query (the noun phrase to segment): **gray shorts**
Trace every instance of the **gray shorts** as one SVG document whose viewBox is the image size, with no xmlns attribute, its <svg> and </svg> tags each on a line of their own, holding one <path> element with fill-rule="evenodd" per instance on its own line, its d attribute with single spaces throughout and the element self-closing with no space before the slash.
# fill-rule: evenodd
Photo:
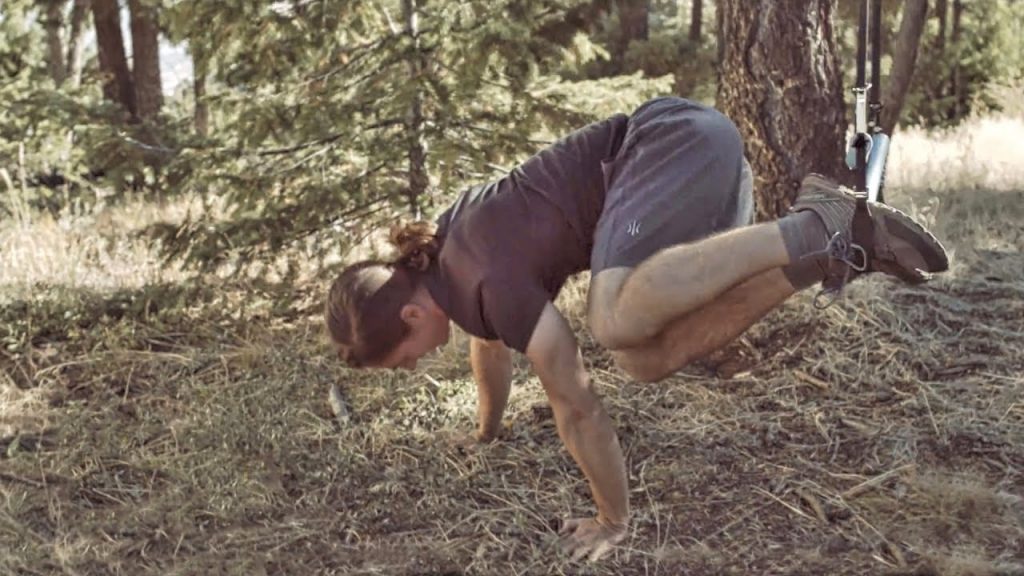
<svg viewBox="0 0 1024 576">
<path fill-rule="evenodd" d="M 616 156 L 603 164 L 606 187 L 605 203 L 596 229 L 591 260 L 591 273 L 614 267 L 633 267 L 659 250 L 677 244 L 693 242 L 728 229 L 750 224 L 753 220 L 754 206 L 750 166 L 743 154 L 743 145 L 737 128 L 727 117 L 710 107 L 675 97 L 665 97 L 646 102 L 631 115 L 623 143 Z"/>
</svg>

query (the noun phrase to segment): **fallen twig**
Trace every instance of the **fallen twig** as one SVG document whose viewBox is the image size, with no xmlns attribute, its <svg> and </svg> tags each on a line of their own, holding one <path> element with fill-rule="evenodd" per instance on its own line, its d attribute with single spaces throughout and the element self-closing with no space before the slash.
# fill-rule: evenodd
<svg viewBox="0 0 1024 576">
<path fill-rule="evenodd" d="M 904 472 L 914 468 L 915 464 L 911 463 L 899 467 L 869 479 L 847 490 L 841 494 L 842 498 L 847 499 L 853 498 L 879 487 L 890 479 Z"/>
</svg>

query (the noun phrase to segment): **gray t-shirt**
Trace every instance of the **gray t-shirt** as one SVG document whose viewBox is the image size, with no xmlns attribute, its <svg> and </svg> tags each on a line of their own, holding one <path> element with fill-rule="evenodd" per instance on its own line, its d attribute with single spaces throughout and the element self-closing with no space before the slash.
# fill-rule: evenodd
<svg viewBox="0 0 1024 576">
<path fill-rule="evenodd" d="M 594 232 L 603 207 L 606 185 L 603 164 L 615 156 L 622 144 L 629 118 L 620 114 L 577 130 L 529 159 L 499 180 L 469 189 L 437 220 L 442 244 L 437 262 L 428 271 L 426 282 L 429 292 L 452 320 L 470 335 L 486 339 L 498 339 L 514 349 L 524 353 L 546 302 L 554 300 L 568 276 L 589 268 Z"/>
</svg>

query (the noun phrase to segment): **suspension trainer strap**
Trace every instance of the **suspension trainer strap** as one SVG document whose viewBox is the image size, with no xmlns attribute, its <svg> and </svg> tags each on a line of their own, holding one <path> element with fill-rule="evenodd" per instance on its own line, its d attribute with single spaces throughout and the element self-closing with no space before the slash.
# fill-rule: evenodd
<svg viewBox="0 0 1024 576">
<path fill-rule="evenodd" d="M 853 166 L 855 173 L 855 188 L 857 192 L 867 192 L 866 174 L 867 170 L 868 146 L 869 135 L 867 123 L 868 115 L 868 91 L 866 71 L 867 60 L 868 28 L 868 15 L 869 0 L 861 0 L 859 15 L 859 25 L 857 35 L 856 84 L 854 88 L 855 102 L 854 112 L 855 116 L 854 129 L 852 144 L 855 154 L 855 162 Z"/>
<path fill-rule="evenodd" d="M 866 193 L 858 193 L 856 205 L 851 225 L 852 243 L 863 248 L 865 261 L 860 265 L 868 270 L 875 256 L 874 237 L 875 239 L 874 225 Z"/>
<path fill-rule="evenodd" d="M 856 85 L 859 89 L 865 87 L 866 79 L 866 61 L 868 18 L 868 10 L 869 0 L 861 0 L 859 16 L 859 25 L 857 39 L 857 66 Z"/>
<path fill-rule="evenodd" d="M 880 130 L 880 111 L 882 107 L 880 93 L 881 52 L 881 26 L 882 0 L 873 0 L 870 12 L 871 30 L 871 55 L 872 59 L 871 72 L 871 81 L 869 94 L 870 118 L 869 123 L 872 133 Z"/>
<path fill-rule="evenodd" d="M 852 241 L 863 248 L 865 261 L 861 265 L 868 267 L 874 257 L 874 226 L 867 198 L 867 163 L 871 134 L 877 130 L 879 105 L 878 89 L 880 82 L 880 38 L 881 0 L 870 0 L 871 6 L 869 11 L 869 0 L 861 0 L 857 49 L 857 85 L 855 91 L 856 99 L 855 145 L 857 149 L 856 174 L 857 201 L 851 224 Z M 866 69 L 869 20 L 872 63 L 871 84 L 866 84 Z"/>
</svg>

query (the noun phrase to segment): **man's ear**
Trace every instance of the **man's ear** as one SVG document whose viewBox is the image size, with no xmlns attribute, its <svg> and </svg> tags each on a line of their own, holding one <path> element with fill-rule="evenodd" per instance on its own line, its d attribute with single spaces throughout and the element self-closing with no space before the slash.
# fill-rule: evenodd
<svg viewBox="0 0 1024 576">
<path fill-rule="evenodd" d="M 425 314 L 424 309 L 420 305 L 413 303 L 407 303 L 400 309 L 400 317 L 402 321 L 409 325 L 412 325 L 422 320 Z"/>
</svg>

